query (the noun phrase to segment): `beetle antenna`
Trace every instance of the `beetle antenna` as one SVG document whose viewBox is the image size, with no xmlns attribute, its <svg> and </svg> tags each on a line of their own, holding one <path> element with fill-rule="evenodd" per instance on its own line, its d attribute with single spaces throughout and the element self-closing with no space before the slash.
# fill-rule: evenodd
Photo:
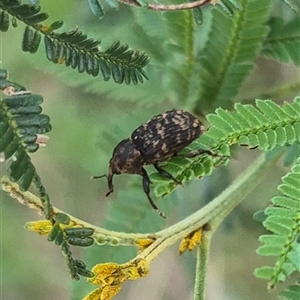
<svg viewBox="0 0 300 300">
<path fill-rule="evenodd" d="M 99 175 L 91 176 L 91 179 L 99 179 L 105 177 L 107 178 L 107 174 L 103 174 L 105 175 Z"/>
<path fill-rule="evenodd" d="M 108 197 L 113 191 L 112 176 L 111 174 L 108 175 L 106 174 L 102 175 L 100 175 L 92 176 L 91 179 L 100 179 L 104 177 L 106 177 L 108 182 L 109 190 L 106 194 L 105 197 Z"/>
</svg>

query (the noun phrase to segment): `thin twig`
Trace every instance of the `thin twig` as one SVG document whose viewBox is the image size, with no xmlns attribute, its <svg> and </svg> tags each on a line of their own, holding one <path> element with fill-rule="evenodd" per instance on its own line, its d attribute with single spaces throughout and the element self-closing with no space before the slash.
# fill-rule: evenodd
<svg viewBox="0 0 300 300">
<path fill-rule="evenodd" d="M 150 4 L 148 4 L 148 8 L 152 10 L 161 11 L 171 11 L 186 10 L 195 8 L 200 7 L 208 3 L 214 4 L 217 2 L 214 0 L 201 0 L 199 1 L 191 2 L 187 3 L 170 5 L 158 4 L 154 3 Z"/>
<path fill-rule="evenodd" d="M 77 218 L 53 206 L 53 213 L 62 213 L 68 215 L 70 219 L 74 224 L 79 225 L 83 227 L 89 228 L 93 228 L 94 232 L 93 236 L 96 240 L 99 239 L 109 242 L 112 239 L 118 240 L 120 245 L 132 246 L 137 239 L 145 239 L 149 238 L 149 234 L 136 234 L 121 232 L 111 231 L 94 225 Z M 14 199 L 18 200 L 20 203 L 38 211 L 42 214 L 44 214 L 44 206 L 40 198 L 27 191 L 28 192 L 21 191 L 18 184 L 10 181 L 6 176 L 1 177 L 2 190 L 6 192 Z M 155 236 L 152 233 L 151 237 Z"/>
</svg>

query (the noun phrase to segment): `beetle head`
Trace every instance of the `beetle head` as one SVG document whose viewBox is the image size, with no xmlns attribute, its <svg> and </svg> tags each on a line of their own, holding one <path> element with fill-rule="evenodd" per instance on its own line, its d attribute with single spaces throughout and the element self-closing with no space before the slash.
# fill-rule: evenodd
<svg viewBox="0 0 300 300">
<path fill-rule="evenodd" d="M 107 179 L 109 191 L 107 192 L 106 197 L 110 195 L 113 191 L 113 176 L 116 174 L 141 174 L 143 165 L 144 164 L 142 156 L 140 151 L 138 151 L 133 143 L 131 139 L 124 139 L 116 146 L 114 150 L 111 158 L 109 163 L 109 167 L 108 174 L 103 175 L 99 176 L 93 176 L 93 179 L 106 177 Z"/>
<path fill-rule="evenodd" d="M 124 139 L 116 146 L 113 152 L 112 158 L 110 159 L 109 166 L 109 170 L 108 179 L 115 174 L 141 174 L 142 167 L 144 163 L 141 153 L 130 139 Z"/>
</svg>

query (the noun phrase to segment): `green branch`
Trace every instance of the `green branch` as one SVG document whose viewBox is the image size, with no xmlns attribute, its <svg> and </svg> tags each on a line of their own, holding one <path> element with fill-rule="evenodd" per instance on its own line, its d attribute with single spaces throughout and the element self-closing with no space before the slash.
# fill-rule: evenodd
<svg viewBox="0 0 300 300">
<path fill-rule="evenodd" d="M 138 257 L 144 259 L 151 261 L 160 253 L 165 249 L 186 236 L 190 233 L 202 227 L 207 223 L 212 226 L 212 230 L 214 231 L 220 222 L 256 187 L 266 173 L 282 153 L 279 153 L 270 159 L 266 159 L 263 155 L 253 162 L 250 167 L 237 178 L 232 184 L 210 203 L 187 218 L 168 228 L 155 233 L 156 241 L 143 251 Z"/>
<path fill-rule="evenodd" d="M 207 268 L 209 257 L 209 253 L 212 235 L 212 231 L 206 231 L 205 228 L 202 232 L 202 235 L 200 244 L 198 247 L 197 251 L 196 264 L 195 279 L 194 296 L 194 300 L 204 300 L 205 298 L 206 282 Z"/>
</svg>

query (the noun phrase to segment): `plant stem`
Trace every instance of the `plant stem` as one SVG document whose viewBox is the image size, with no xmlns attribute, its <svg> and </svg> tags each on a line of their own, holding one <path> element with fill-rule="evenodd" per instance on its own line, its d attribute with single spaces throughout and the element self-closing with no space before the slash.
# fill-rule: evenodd
<svg viewBox="0 0 300 300">
<path fill-rule="evenodd" d="M 216 198 L 198 211 L 181 221 L 166 229 L 158 232 L 146 234 L 136 234 L 112 231 L 95 226 L 72 216 L 66 213 L 74 223 L 86 227 L 93 228 L 95 231 L 93 235 L 96 241 L 101 240 L 101 244 L 109 243 L 110 240 L 117 240 L 119 245 L 136 246 L 137 239 L 143 239 L 152 238 L 154 242 L 138 254 L 136 258 L 146 259 L 149 263 L 159 255 L 159 254 L 167 248 L 194 231 L 201 228 L 208 223 L 210 224 L 213 232 L 221 221 L 259 184 L 263 177 L 269 169 L 280 156 L 282 151 L 267 159 L 264 154 L 251 164 L 251 166 L 247 169 L 226 189 Z M 2 181 L 2 189 L 10 194 L 11 197 L 16 199 L 23 204 L 38 210 L 43 211 L 43 205 L 40 199 L 29 192 L 24 192 L 20 191 L 19 186 L 11 181 L 7 178 L 3 176 Z M 63 212 L 57 208 L 53 207 L 54 213 Z"/>
<path fill-rule="evenodd" d="M 194 300 L 204 300 L 205 294 L 206 281 L 207 267 L 209 255 L 210 244 L 211 242 L 212 232 L 203 230 L 202 235 L 201 242 L 197 249 L 197 259 L 196 266 L 195 279 L 194 296 Z"/>
<path fill-rule="evenodd" d="M 93 236 L 96 240 L 98 239 L 109 242 L 110 239 L 114 239 L 119 241 L 119 244 L 124 245 L 130 246 L 134 245 L 134 241 L 137 239 L 141 239 L 148 238 L 149 234 L 139 234 L 127 233 L 112 231 L 99 227 L 84 221 L 73 216 L 53 206 L 53 213 L 62 213 L 68 215 L 70 219 L 75 225 L 79 225 L 83 227 L 93 228 L 94 232 Z M 34 209 L 38 210 L 42 214 L 44 214 L 44 207 L 42 202 L 40 198 L 27 191 L 25 192 L 21 191 L 18 184 L 10 181 L 7 176 L 3 176 L 1 180 L 2 187 L 3 191 L 7 192 L 13 198 L 17 200 L 22 204 Z"/>
<path fill-rule="evenodd" d="M 183 238 L 192 232 L 202 227 L 208 223 L 211 227 L 212 233 L 217 227 L 232 210 L 245 199 L 246 196 L 260 183 L 264 176 L 277 159 L 281 156 L 282 151 L 275 153 L 271 158 L 267 159 L 263 153 L 257 160 L 252 163 L 250 167 L 243 172 L 234 182 L 217 197 L 207 205 L 185 219 L 164 230 L 155 233 L 156 241 L 138 255 L 137 258 L 146 259 L 150 262 L 168 247 L 172 245 L 177 241 Z"/>
</svg>

